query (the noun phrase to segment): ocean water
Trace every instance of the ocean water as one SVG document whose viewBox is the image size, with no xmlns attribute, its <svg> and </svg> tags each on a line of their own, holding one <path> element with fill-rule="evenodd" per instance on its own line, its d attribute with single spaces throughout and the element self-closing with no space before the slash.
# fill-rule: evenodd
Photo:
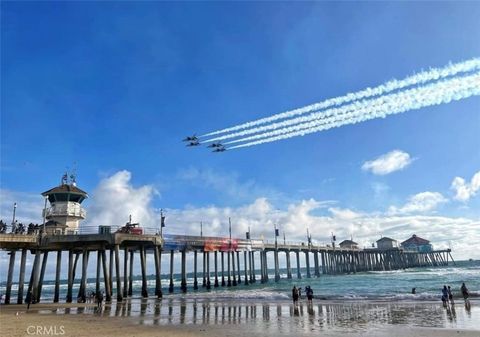
<svg viewBox="0 0 480 337">
<path fill-rule="evenodd" d="M 322 275 L 318 278 L 306 278 L 306 270 L 302 268 L 302 279 L 296 279 L 296 269 L 292 270 L 293 278 L 288 281 L 286 270 L 281 270 L 281 278 L 280 282 L 274 282 L 274 270 L 269 270 L 269 279 L 268 283 L 261 284 L 258 270 L 256 274 L 257 282 L 253 284 L 213 288 L 214 274 L 211 272 L 211 290 L 202 287 L 202 272 L 198 273 L 199 290 L 193 290 L 193 273 L 188 274 L 187 285 L 188 289 L 186 295 L 180 291 L 180 274 L 174 274 L 175 290 L 171 295 L 168 291 L 169 280 L 167 275 L 162 275 L 162 287 L 165 298 L 228 301 L 232 300 L 240 302 L 245 301 L 266 302 L 285 301 L 291 299 L 291 289 L 293 285 L 303 288 L 309 284 L 314 292 L 315 299 L 335 301 L 432 301 L 440 301 L 442 285 L 451 285 L 454 298 L 461 298 L 460 289 L 461 283 L 465 282 L 470 292 L 471 298 L 480 297 L 480 261 L 461 261 L 446 267 L 416 268 L 392 271 L 366 272 L 344 275 Z M 42 302 L 48 302 L 53 299 L 54 283 L 51 279 L 44 282 L 42 293 Z M 133 283 L 133 298 L 139 298 L 141 293 L 141 276 L 135 276 Z M 155 286 L 155 275 L 148 275 L 148 292 L 153 298 Z M 67 282 L 62 280 L 60 290 L 60 298 L 65 299 L 67 290 Z M 87 282 L 87 291 L 95 291 L 95 279 L 89 278 Z M 14 283 L 12 289 L 12 303 L 16 302 L 18 284 Z M 78 292 L 79 278 L 78 272 L 73 291 L 74 299 Z M 6 284 L 4 280 L 0 285 L 0 293 L 5 294 Z M 411 294 L 412 287 L 416 287 L 416 294 Z M 115 298 L 115 281 L 113 292 Z M 240 273 L 243 281 L 244 273 Z M 219 272 L 219 282 L 221 277 Z"/>
</svg>

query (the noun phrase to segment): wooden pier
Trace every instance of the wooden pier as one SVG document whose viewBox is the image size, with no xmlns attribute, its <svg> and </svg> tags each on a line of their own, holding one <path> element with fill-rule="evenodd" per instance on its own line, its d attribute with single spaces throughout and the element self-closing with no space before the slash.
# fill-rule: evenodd
<svg viewBox="0 0 480 337">
<path fill-rule="evenodd" d="M 369 271 L 391 270 L 432 266 L 447 266 L 451 257 L 450 249 L 424 252 L 409 251 L 398 248 L 381 250 L 377 249 L 345 249 L 299 243 L 295 244 L 266 243 L 261 240 L 232 239 L 219 237 L 142 235 L 119 233 L 91 234 L 11 234 L 1 233 L 0 238 L 0 249 L 10 254 L 6 283 L 5 304 L 12 303 L 12 292 L 13 276 L 18 257 L 20 261 L 17 298 L 16 303 L 20 304 L 31 301 L 38 302 L 42 299 L 42 289 L 48 257 L 56 256 L 54 302 L 60 301 L 60 279 L 67 279 L 67 289 L 66 302 L 71 302 L 75 299 L 80 302 L 86 302 L 87 278 L 88 263 L 90 255 L 96 255 L 95 292 L 99 292 L 104 288 L 106 300 L 110 302 L 113 296 L 119 301 L 132 296 L 133 266 L 140 261 L 141 269 L 141 296 L 146 298 L 151 295 L 161 299 L 163 292 L 161 281 L 161 260 L 164 255 L 169 256 L 170 262 L 168 292 L 174 292 L 176 285 L 183 292 L 188 292 L 187 275 L 187 254 L 193 254 L 193 285 L 191 290 L 198 290 L 198 256 L 203 260 L 201 273 L 202 279 L 201 286 L 208 289 L 227 286 L 248 285 L 259 281 L 263 283 L 269 282 L 268 256 L 273 256 L 274 282 L 281 281 L 280 269 L 286 269 L 286 278 L 319 277 L 323 274 L 344 274 Z M 174 284 L 175 256 L 180 254 L 181 281 L 179 285 Z M 33 260 L 27 289 L 25 293 L 25 277 L 27 256 L 29 252 Z M 155 290 L 147 288 L 147 268 L 150 274 L 155 270 Z M 62 252 L 68 252 L 68 269 L 62 273 L 61 266 Z M 74 281 L 79 268 L 81 275 L 78 294 L 73 295 Z M 154 255 L 154 266 L 147 265 L 146 253 Z M 280 268 L 281 255 L 285 255 L 285 266 Z M 301 266 L 300 254 L 304 255 L 305 266 Z M 296 267 L 292 270 L 292 252 Z M 258 268 L 255 267 L 255 260 L 260 261 Z M 213 269 L 209 263 L 213 257 Z M 124 252 L 121 262 L 120 251 Z"/>
</svg>

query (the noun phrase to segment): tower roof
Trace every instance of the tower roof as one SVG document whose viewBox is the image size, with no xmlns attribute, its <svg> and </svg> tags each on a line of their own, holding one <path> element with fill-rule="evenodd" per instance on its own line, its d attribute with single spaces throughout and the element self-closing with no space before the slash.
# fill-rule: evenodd
<svg viewBox="0 0 480 337">
<path fill-rule="evenodd" d="M 57 193 L 62 193 L 79 194 L 88 197 L 88 194 L 84 191 L 77 187 L 72 184 L 63 184 L 61 185 L 56 187 L 42 193 L 43 196 L 46 196 Z"/>
<path fill-rule="evenodd" d="M 413 245 L 411 244 L 418 245 L 425 245 L 430 243 L 431 242 L 427 240 L 419 237 L 414 234 L 413 233 L 412 237 L 401 243 L 401 245 L 405 246 L 406 245 Z"/>
</svg>

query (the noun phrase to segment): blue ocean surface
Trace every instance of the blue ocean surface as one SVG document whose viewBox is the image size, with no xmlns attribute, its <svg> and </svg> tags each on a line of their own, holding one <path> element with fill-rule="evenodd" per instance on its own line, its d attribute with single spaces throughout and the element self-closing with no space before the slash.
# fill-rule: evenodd
<svg viewBox="0 0 480 337">
<path fill-rule="evenodd" d="M 445 267 L 414 268 L 405 270 L 364 272 L 352 274 L 328 275 L 322 275 L 318 278 L 314 276 L 312 267 L 312 278 L 306 278 L 306 270 L 302 268 L 302 279 L 296 279 L 296 270 L 292 269 L 293 279 L 287 279 L 286 269 L 280 269 L 281 279 L 278 283 L 274 281 L 274 270 L 269 270 L 269 279 L 268 283 L 261 284 L 258 270 L 256 274 L 257 283 L 246 285 L 242 283 L 234 287 L 213 287 L 215 273 L 211 272 L 211 280 L 212 288 L 208 290 L 202 286 L 202 272 L 198 273 L 199 290 L 193 290 L 193 273 L 188 273 L 187 278 L 188 293 L 183 294 L 180 289 L 180 274 L 174 274 L 174 280 L 175 288 L 172 294 L 168 292 L 169 278 L 166 274 L 162 275 L 162 286 L 164 297 L 187 298 L 245 301 L 270 301 L 290 299 L 293 285 L 303 288 L 308 285 L 313 288 L 315 299 L 337 301 L 351 300 L 394 301 L 403 301 L 440 300 L 442 285 L 451 285 L 454 298 L 461 298 L 460 287 L 464 281 L 469 289 L 471 299 L 480 296 L 480 261 L 460 261 Z M 48 302 L 53 299 L 54 285 L 54 280 L 45 280 L 42 291 L 42 302 Z M 133 282 L 133 297 L 140 297 L 141 291 L 141 277 L 136 275 Z M 154 296 L 155 282 L 155 275 L 148 275 L 148 285 L 149 296 Z M 62 280 L 60 290 L 60 299 L 66 298 L 67 280 Z M 95 278 L 87 278 L 87 291 L 95 291 Z M 78 292 L 80 277 L 77 272 L 73 293 L 75 297 Z M 14 283 L 12 287 L 12 299 L 16 300 L 18 284 Z M 7 282 L 3 281 L 0 285 L 0 293 L 4 295 Z M 416 294 L 410 292 L 415 286 Z M 112 293 L 115 295 L 116 282 Z M 241 272 L 242 281 L 245 273 Z M 102 279 L 101 288 L 104 288 Z"/>
</svg>

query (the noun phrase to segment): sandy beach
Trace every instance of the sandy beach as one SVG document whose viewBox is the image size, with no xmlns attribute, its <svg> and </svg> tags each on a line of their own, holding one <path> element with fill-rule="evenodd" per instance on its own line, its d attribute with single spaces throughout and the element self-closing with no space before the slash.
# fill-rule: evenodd
<svg viewBox="0 0 480 337">
<path fill-rule="evenodd" d="M 474 304 L 464 317 L 462 302 L 457 304 L 453 310 L 455 316 L 449 316 L 448 312 L 452 313 L 451 308 L 447 310 L 437 303 L 404 303 L 397 305 L 386 303 L 325 303 L 308 306 L 305 302 L 296 308 L 288 303 L 259 303 L 255 304 L 188 302 L 169 299 L 161 301 L 150 300 L 108 305 L 99 311 L 91 304 L 33 304 L 27 313 L 25 305 L 16 305 L 2 306 L 0 310 L 0 335 L 13 337 L 41 335 L 69 336 L 73 337 L 108 336 L 124 337 L 131 336 L 256 336 L 299 336 L 319 333 L 323 336 L 339 336 L 346 333 L 350 336 L 423 336 L 427 337 L 432 336 L 480 336 L 480 329 L 475 328 L 479 313 Z"/>
</svg>

